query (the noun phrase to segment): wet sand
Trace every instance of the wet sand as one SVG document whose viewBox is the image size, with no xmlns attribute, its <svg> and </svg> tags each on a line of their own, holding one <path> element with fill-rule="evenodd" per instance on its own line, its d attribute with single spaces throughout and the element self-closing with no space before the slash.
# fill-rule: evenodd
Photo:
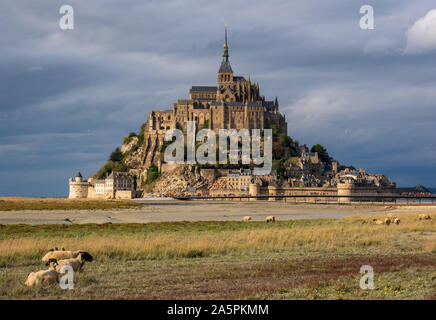
<svg viewBox="0 0 436 320">
<path fill-rule="evenodd" d="M 253 202 L 223 201 L 143 201 L 144 207 L 137 209 L 100 210 L 61 210 L 43 211 L 35 210 L 13 211 L 0 211 L 0 224 L 23 224 L 36 225 L 40 224 L 103 223 L 138 223 L 180 221 L 237 221 L 248 214 L 255 221 L 263 221 L 267 215 L 274 215 L 277 220 L 311 219 L 326 218 L 339 218 L 352 215 L 381 214 L 387 212 L 403 213 L 420 212 L 436 212 L 436 206 L 396 206 L 363 204 L 365 205 L 346 205 L 298 204 L 278 202 L 259 201 Z"/>
</svg>

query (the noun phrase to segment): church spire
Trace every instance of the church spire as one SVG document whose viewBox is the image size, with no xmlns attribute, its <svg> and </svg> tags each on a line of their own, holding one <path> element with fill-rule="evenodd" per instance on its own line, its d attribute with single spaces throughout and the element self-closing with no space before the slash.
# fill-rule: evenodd
<svg viewBox="0 0 436 320">
<path fill-rule="evenodd" d="M 228 46 L 227 39 L 227 24 L 225 24 L 225 39 L 223 51 L 223 58 L 219 71 L 219 73 L 233 73 L 229 60 Z"/>
<path fill-rule="evenodd" d="M 223 51 L 223 61 L 224 59 L 227 63 L 229 59 L 228 49 L 227 38 L 227 23 L 225 23 L 225 41 Z"/>
</svg>

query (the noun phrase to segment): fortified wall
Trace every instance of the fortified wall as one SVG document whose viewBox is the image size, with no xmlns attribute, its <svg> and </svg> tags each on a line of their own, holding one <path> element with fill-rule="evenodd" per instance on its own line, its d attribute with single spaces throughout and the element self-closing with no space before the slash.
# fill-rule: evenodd
<svg viewBox="0 0 436 320">
<path fill-rule="evenodd" d="M 393 201 L 396 199 L 388 197 L 397 195 L 395 186 L 373 187 L 375 186 L 357 186 L 347 183 L 340 184 L 336 187 L 287 187 L 287 188 L 272 186 L 263 187 L 257 184 L 250 184 L 248 195 L 255 197 L 261 196 L 263 200 L 277 201 L 281 198 L 275 198 L 275 196 L 300 196 L 294 199 L 297 202 L 334 202 L 349 203 L 355 201 L 375 201 L 377 196 L 384 196 L 383 201 Z M 347 196 L 363 196 L 356 199 L 350 198 Z M 255 198 L 251 198 L 252 201 L 259 200 Z M 274 196 L 274 197 L 265 198 L 269 196 Z"/>
</svg>

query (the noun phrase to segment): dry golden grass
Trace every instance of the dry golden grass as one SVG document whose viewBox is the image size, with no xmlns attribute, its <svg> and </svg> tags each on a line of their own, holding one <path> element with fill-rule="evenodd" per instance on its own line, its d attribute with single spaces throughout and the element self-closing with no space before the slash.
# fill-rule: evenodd
<svg viewBox="0 0 436 320">
<path fill-rule="evenodd" d="M 123 234 L 109 233 L 97 236 L 92 235 L 81 237 L 77 229 L 77 237 L 48 236 L 13 238 L 6 238 L 0 242 L 0 264 L 9 264 L 18 261 L 38 260 L 46 252 L 53 247 L 88 250 L 101 260 L 114 258 L 139 259 L 162 259 L 184 257 L 199 257 L 230 254 L 248 254 L 258 252 L 270 252 L 310 250 L 327 250 L 331 251 L 346 250 L 354 251 L 370 249 L 374 250 L 399 251 L 409 249 L 422 252 L 436 252 L 436 229 L 433 220 L 418 221 L 415 214 L 402 214 L 400 225 L 375 225 L 372 221 L 373 217 L 362 217 L 356 216 L 337 220 L 337 223 L 314 225 L 297 225 L 285 228 L 279 226 L 280 222 L 276 223 L 276 227 L 264 229 L 259 228 L 210 232 L 205 231 L 193 232 L 186 230 L 179 232 L 152 232 L 141 234 Z"/>
<path fill-rule="evenodd" d="M 281 221 L 269 224 L 258 222 L 231 222 L 163 223 L 123 225 L 15 226 L 0 226 L 0 298 L 54 298 L 75 299 L 79 298 L 118 299 L 197 299 L 284 298 L 299 299 L 303 298 L 416 299 L 436 297 L 433 284 L 436 261 L 436 230 L 434 220 L 420 221 L 417 214 L 400 214 L 401 225 L 375 225 L 371 220 L 375 218 L 382 219 L 386 215 L 366 216 L 356 216 L 334 220 L 313 220 Z M 83 272 L 77 275 L 75 290 L 67 291 L 55 287 L 44 290 L 26 288 L 23 283 L 28 273 L 42 267 L 41 258 L 51 248 L 55 246 L 73 250 L 81 249 L 89 251 L 95 258 L 93 262 L 86 265 Z M 360 265 L 369 264 L 377 271 L 376 290 L 370 293 L 358 289 Z"/>
<path fill-rule="evenodd" d="M 0 197 L 0 211 L 29 210 L 83 210 L 106 209 L 140 208 L 142 205 L 131 201 L 115 200 L 104 200 L 82 199 L 51 198 L 36 198 L 14 197 Z"/>
</svg>

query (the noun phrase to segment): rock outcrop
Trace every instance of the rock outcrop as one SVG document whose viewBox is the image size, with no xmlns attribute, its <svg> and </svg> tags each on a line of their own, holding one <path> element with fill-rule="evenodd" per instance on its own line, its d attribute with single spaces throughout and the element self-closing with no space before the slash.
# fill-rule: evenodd
<svg viewBox="0 0 436 320">
<path fill-rule="evenodd" d="M 170 171 L 164 172 L 160 178 L 156 183 L 153 191 L 155 194 L 176 195 L 184 194 L 189 193 L 193 193 L 201 190 L 205 190 L 209 188 L 209 183 L 208 179 L 204 177 L 200 174 L 200 170 L 198 166 L 188 165 L 182 165 Z"/>
</svg>

